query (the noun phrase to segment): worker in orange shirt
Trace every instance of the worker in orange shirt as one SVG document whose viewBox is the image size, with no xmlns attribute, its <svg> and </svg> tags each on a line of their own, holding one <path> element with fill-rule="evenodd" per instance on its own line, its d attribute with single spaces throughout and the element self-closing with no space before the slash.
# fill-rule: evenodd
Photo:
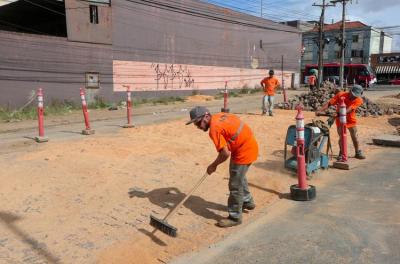
<svg viewBox="0 0 400 264">
<path fill-rule="evenodd" d="M 269 115 L 269 116 L 273 116 L 273 108 L 275 92 L 276 89 L 280 84 L 277 78 L 274 77 L 274 72 L 273 70 L 269 70 L 269 77 L 264 78 L 260 83 L 264 91 L 264 94 L 262 102 L 262 114 L 265 115 L 267 111 L 266 107 L 267 101 L 269 105 L 268 109 Z"/>
<path fill-rule="evenodd" d="M 346 126 L 350 133 L 355 150 L 355 158 L 360 159 L 364 159 L 366 158 L 359 146 L 359 142 L 357 132 L 357 128 L 356 109 L 363 104 L 363 100 L 361 97 L 363 89 L 360 85 L 354 85 L 349 92 L 339 92 L 317 111 L 317 115 L 322 113 L 330 107 L 328 106 L 336 106 L 336 111 L 339 111 L 340 98 L 344 96 L 344 100 L 346 107 L 347 114 L 346 119 L 347 123 Z M 336 112 L 336 119 L 337 131 L 340 137 L 341 133 L 339 116 Z M 341 149 L 337 160 L 342 160 L 341 155 L 342 152 Z M 339 145 L 341 148 L 341 142 L 339 136 Z"/>
<path fill-rule="evenodd" d="M 205 132 L 209 131 L 209 135 L 215 146 L 218 154 L 215 160 L 207 167 L 207 173 L 211 174 L 215 172 L 218 166 L 224 162 L 230 157 L 229 172 L 229 187 L 228 210 L 229 216 L 218 221 L 217 226 L 222 227 L 231 227 L 242 223 L 242 209 L 252 210 L 256 207 L 253 198 L 249 190 L 247 181 L 246 174 L 250 166 L 258 157 L 258 145 L 254 136 L 249 126 L 242 121 L 234 114 L 224 113 L 211 114 L 207 108 L 201 106 L 197 106 L 190 110 L 190 121 L 186 125 L 193 123 L 199 129 Z"/>
<path fill-rule="evenodd" d="M 308 82 L 310 91 L 313 91 L 316 87 L 317 78 L 316 75 L 317 75 L 316 70 L 313 70 L 312 69 L 311 74 L 308 78 Z"/>
</svg>

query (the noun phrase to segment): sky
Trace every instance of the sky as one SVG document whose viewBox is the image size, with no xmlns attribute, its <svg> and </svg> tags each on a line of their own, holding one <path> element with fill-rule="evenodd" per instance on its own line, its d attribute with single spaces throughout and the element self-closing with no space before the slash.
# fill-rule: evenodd
<svg viewBox="0 0 400 264">
<path fill-rule="evenodd" d="M 254 15 L 260 16 L 260 8 L 262 2 L 263 10 L 263 17 L 281 21 L 294 20 L 318 20 L 321 13 L 321 7 L 313 7 L 313 3 L 321 5 L 323 0 L 201 0 L 204 2 L 208 2 L 216 4 L 221 3 L 243 9 L 242 11 L 247 10 L 253 11 Z M 400 33 L 400 0 L 353 0 L 352 3 L 348 2 L 346 10 L 346 19 L 353 21 L 357 20 L 374 27 L 399 26 L 397 29 L 386 29 L 387 33 L 394 32 Z M 342 6 L 339 2 L 335 7 L 327 7 L 325 15 L 325 23 L 328 23 L 340 21 L 342 16 Z M 392 51 L 400 51 L 400 35 L 393 35 L 393 42 Z M 326 0 L 326 4 L 331 2 Z"/>
<path fill-rule="evenodd" d="M 218 4 L 222 4 L 226 7 L 231 7 L 239 9 L 244 12 L 259 16 L 261 15 L 261 2 L 263 7 L 263 17 L 277 21 L 294 20 L 319 20 L 321 9 L 320 7 L 314 7 L 313 4 L 322 4 L 322 0 L 202 0 L 200 1 Z M 393 35 L 393 42 L 392 51 L 399 51 L 400 53 L 400 0 L 353 0 L 348 5 L 346 19 L 354 21 L 357 20 L 374 27 L 399 26 L 395 29 L 385 30 L 389 33 L 397 32 L 399 35 Z M 340 21 L 342 12 L 341 3 L 336 6 L 327 8 L 325 23 L 328 23 Z M 0 5 L 10 2 L 14 0 L 0 0 Z M 331 1 L 326 0 L 326 4 Z"/>
</svg>

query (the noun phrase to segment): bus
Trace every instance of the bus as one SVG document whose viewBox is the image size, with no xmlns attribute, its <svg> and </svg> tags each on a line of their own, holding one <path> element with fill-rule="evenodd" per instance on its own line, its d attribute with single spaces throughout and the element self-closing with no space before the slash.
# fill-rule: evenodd
<svg viewBox="0 0 400 264">
<path fill-rule="evenodd" d="M 344 82 L 348 84 L 358 84 L 364 87 L 369 87 L 377 82 L 376 76 L 374 72 L 371 67 L 365 64 L 344 64 Z M 328 63 L 323 65 L 323 81 L 327 80 L 339 84 L 340 74 L 340 63 Z M 304 79 L 303 77 L 304 83 L 307 83 L 308 76 L 311 75 L 310 70 L 314 69 L 318 70 L 318 64 L 307 64 L 303 73 Z"/>
</svg>

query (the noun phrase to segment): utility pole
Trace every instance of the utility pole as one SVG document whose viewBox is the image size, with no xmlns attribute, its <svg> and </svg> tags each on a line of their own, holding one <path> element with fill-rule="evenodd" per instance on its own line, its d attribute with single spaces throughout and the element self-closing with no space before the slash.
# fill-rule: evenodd
<svg viewBox="0 0 400 264">
<path fill-rule="evenodd" d="M 345 21 L 346 7 L 346 3 L 351 0 L 332 0 L 334 1 L 330 1 L 335 4 L 339 2 L 343 3 L 342 4 L 342 24 L 341 41 L 341 45 L 340 43 L 341 49 L 341 54 L 340 73 L 340 87 L 343 91 L 344 81 L 344 73 L 345 53 L 346 44 L 345 33 Z"/>
<path fill-rule="evenodd" d="M 324 33 L 324 22 L 325 8 L 330 6 L 334 6 L 334 4 L 325 4 L 326 0 L 322 0 L 322 5 L 319 5 L 314 3 L 313 6 L 316 6 L 321 7 L 321 13 L 319 25 L 319 37 L 318 44 L 319 48 L 318 65 L 318 74 L 317 89 L 319 89 L 322 82 L 323 76 L 323 52 L 325 44 Z"/>
</svg>

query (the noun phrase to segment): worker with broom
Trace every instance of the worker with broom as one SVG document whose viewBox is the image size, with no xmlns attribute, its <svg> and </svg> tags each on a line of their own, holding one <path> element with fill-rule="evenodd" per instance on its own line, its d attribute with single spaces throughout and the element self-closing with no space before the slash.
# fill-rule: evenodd
<svg viewBox="0 0 400 264">
<path fill-rule="evenodd" d="M 346 118 L 347 122 L 346 126 L 350 133 L 355 150 L 355 158 L 360 159 L 364 159 L 366 158 L 359 146 L 359 142 L 357 133 L 357 129 L 356 122 L 357 124 L 356 113 L 356 109 L 363 104 L 363 99 L 361 98 L 363 89 L 360 85 L 354 85 L 349 92 L 339 92 L 324 105 L 319 109 L 317 110 L 316 115 L 322 114 L 325 111 L 331 106 L 336 106 L 336 111 L 339 111 L 340 98 L 344 96 L 344 100 L 346 107 Z M 341 133 L 339 117 L 340 115 L 336 114 L 336 119 L 337 131 L 339 135 L 339 146 L 341 147 L 340 137 Z M 342 160 L 341 154 L 342 152 L 341 150 L 338 157 L 338 160 Z"/>
<path fill-rule="evenodd" d="M 209 131 L 209 135 L 215 146 L 218 153 L 217 158 L 207 167 L 207 173 L 211 174 L 215 172 L 218 166 L 224 162 L 230 157 L 229 174 L 229 187 L 228 210 L 229 216 L 217 222 L 217 226 L 222 227 L 229 227 L 238 225 L 242 223 L 242 209 L 252 210 L 256 207 L 253 198 L 248 188 L 246 174 L 251 164 L 257 159 L 258 153 L 258 145 L 254 136 L 249 126 L 239 119 L 236 115 L 227 113 L 218 113 L 212 115 L 208 109 L 202 106 L 197 106 L 190 110 L 190 121 L 186 125 L 193 123 L 197 128 L 205 132 Z"/>
</svg>

